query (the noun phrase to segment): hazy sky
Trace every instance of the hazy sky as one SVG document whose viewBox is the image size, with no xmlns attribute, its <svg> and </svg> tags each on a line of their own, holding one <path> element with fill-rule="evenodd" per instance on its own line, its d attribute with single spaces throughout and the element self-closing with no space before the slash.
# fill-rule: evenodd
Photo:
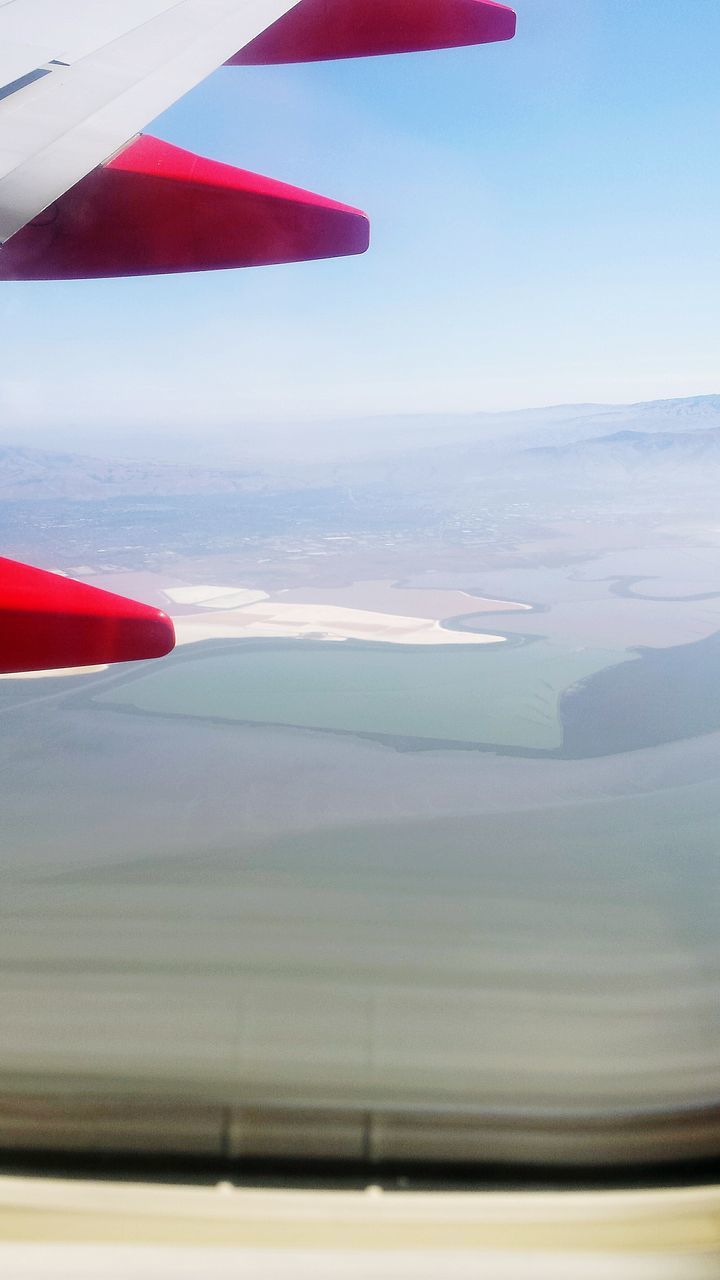
<svg viewBox="0 0 720 1280">
<path fill-rule="evenodd" d="M 374 240 L 366 257 L 255 270 L 124 281 L 0 285 L 2 432 L 51 424 L 91 424 L 210 424 L 250 418 L 504 408 L 573 401 L 629 401 L 720 390 L 720 154 L 720 4 L 709 0 L 518 0 L 518 36 L 509 44 L 432 54 L 300 67 L 220 70 L 148 130 L 188 148 L 325 193 L 369 212 Z"/>
</svg>

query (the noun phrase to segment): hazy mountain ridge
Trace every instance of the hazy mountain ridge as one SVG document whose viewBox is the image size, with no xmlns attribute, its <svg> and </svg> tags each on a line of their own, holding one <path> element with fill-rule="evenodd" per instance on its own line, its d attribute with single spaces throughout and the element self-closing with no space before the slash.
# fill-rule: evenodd
<svg viewBox="0 0 720 1280">
<path fill-rule="evenodd" d="M 582 460 L 596 456 L 639 465 L 665 460 L 672 457 L 686 461 L 720 458 L 720 426 L 688 431 L 645 432 L 631 429 L 620 430 L 611 434 L 574 442 L 568 445 L 541 446 L 524 450 L 525 454 L 549 460 Z"/>
<path fill-rule="evenodd" d="M 658 468 L 690 470 L 720 462 L 720 394 L 626 405 L 569 405 L 496 414 L 398 416 L 341 423 L 278 426 L 266 458 L 260 459 L 262 440 L 244 455 L 242 441 L 247 424 L 238 427 L 235 459 L 223 465 L 198 465 L 168 461 L 104 457 L 9 444 L 0 447 L 0 497 L 6 501 L 57 499 L 87 501 L 126 497 L 165 498 L 227 494 L 267 494 L 322 489 L 366 500 L 368 489 L 375 494 L 465 493 L 496 476 L 532 482 L 533 472 L 567 474 L 575 470 L 606 478 L 656 473 Z M 308 435 L 302 457 L 297 454 L 297 439 L 287 455 L 281 450 L 282 433 Z M 196 457 L 212 459 L 213 449 L 199 438 Z M 177 448 L 183 457 L 187 452 L 186 442 Z"/>
<path fill-rule="evenodd" d="M 628 474 L 646 467 L 649 476 L 657 470 L 658 464 L 688 465 L 720 456 L 720 395 L 681 400 L 651 402 L 625 406 L 571 406 L 515 412 L 505 415 L 477 415 L 483 434 L 463 440 L 451 439 L 394 454 L 337 463 L 332 474 L 337 484 L 362 481 L 407 490 L 452 488 L 459 491 L 499 480 L 532 482 L 533 475 L 542 469 L 544 484 L 550 471 L 566 474 L 591 468 L 596 475 L 604 465 L 611 479 L 614 473 Z M 603 429 L 611 424 L 618 429 L 610 433 Z"/>
<path fill-rule="evenodd" d="M 0 447 L 0 498 L 6 501 L 56 499 L 89 500 L 132 496 L 165 497 L 254 491 L 265 486 L 262 475 L 257 472 L 223 471 L 135 461 L 111 460 L 67 452 L 57 452 L 19 446 Z"/>
</svg>

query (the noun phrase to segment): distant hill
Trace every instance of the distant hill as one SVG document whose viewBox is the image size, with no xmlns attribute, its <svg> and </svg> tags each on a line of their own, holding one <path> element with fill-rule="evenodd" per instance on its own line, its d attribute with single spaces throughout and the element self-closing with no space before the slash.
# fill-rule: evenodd
<svg viewBox="0 0 720 1280">
<path fill-rule="evenodd" d="M 131 496 L 165 497 L 255 491 L 266 486 L 262 473 L 215 470 L 131 461 L 114 461 L 77 454 L 7 446 L 0 448 L 0 499 L 6 501 L 55 499 L 92 500 Z"/>
<path fill-rule="evenodd" d="M 581 415 L 585 422 L 606 427 L 612 423 L 628 429 L 645 429 L 657 431 L 671 431 L 691 427 L 698 428 L 720 426 L 720 394 L 698 396 L 636 403 L 624 405 L 590 406 L 585 408 Z"/>
<path fill-rule="evenodd" d="M 434 431 L 432 446 L 425 443 L 388 455 L 341 461 L 334 468 L 335 481 L 348 484 L 362 479 L 411 492 L 454 491 L 459 502 L 474 484 L 480 494 L 486 484 L 531 485 L 541 476 L 545 486 L 556 478 L 561 484 L 604 480 L 611 484 L 626 478 L 634 483 L 644 472 L 651 483 L 662 472 L 683 470 L 689 481 L 703 462 L 714 473 L 714 463 L 720 460 L 720 395 L 685 400 L 652 402 L 625 406 L 570 406 L 497 415 L 479 415 L 464 424 L 465 437 L 458 440 L 459 420 L 453 417 L 446 433 L 439 424 Z"/>
<path fill-rule="evenodd" d="M 609 461 L 638 466 L 669 462 L 720 461 L 720 426 L 690 431 L 643 432 L 636 430 L 622 430 L 611 434 L 573 442 L 567 445 L 544 446 L 526 449 L 524 453 L 528 456 L 549 461 Z"/>
</svg>

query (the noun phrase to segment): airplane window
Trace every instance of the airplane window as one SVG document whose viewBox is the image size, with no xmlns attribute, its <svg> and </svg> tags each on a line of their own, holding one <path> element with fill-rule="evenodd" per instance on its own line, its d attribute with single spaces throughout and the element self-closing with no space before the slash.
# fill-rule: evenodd
<svg viewBox="0 0 720 1280">
<path fill-rule="evenodd" d="M 658 1211 L 654 1244 L 631 1211 L 613 1249 L 656 1257 L 656 1276 L 710 1276 L 720 1257 L 713 1186 L 720 1152 L 720 576 L 716 54 L 720 17 L 711 6 L 518 0 L 515 39 L 505 7 L 474 0 L 386 6 L 334 0 L 322 29 L 314 2 L 255 6 L 270 15 L 236 41 L 203 27 L 192 82 L 134 104 L 124 137 L 90 143 L 115 115 L 97 99 L 89 133 L 65 119 L 65 89 L 98 48 L 125 69 L 135 45 L 110 15 L 52 43 L 6 73 L 24 92 L 0 104 L 0 153 L 30 102 L 32 154 L 0 181 L 1 432 L 0 436 L 0 740 L 0 1148 L 3 1171 L 66 1172 L 78 1161 L 110 1178 L 141 1157 L 228 1178 L 324 1178 L 325 1184 L 619 1187 L 707 1184 L 701 1210 Z M 148 21 L 147 76 L 170 57 L 169 5 L 135 5 Z M 559 1213 L 544 1245 L 528 1226 L 529 1248 L 613 1250 Z M 37 168 L 53 141 L 32 132 L 51 108 L 76 145 Z M 493 1226 L 488 1249 L 515 1245 Z"/>
</svg>

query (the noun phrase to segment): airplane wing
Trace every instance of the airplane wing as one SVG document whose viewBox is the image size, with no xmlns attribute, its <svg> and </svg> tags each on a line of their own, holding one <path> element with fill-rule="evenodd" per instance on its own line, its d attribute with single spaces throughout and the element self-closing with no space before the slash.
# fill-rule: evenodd
<svg viewBox="0 0 720 1280">
<path fill-rule="evenodd" d="M 221 64 L 240 65 L 352 57 L 510 39 L 515 30 L 515 15 L 505 5 L 483 0 L 0 0 L 0 279 L 83 278 L 255 265 L 363 252 L 368 243 L 368 221 L 359 211 L 283 184 L 188 154 L 156 139 L 137 139 L 138 132 L 151 120 Z"/>
<path fill-rule="evenodd" d="M 98 278 L 280 263 L 364 252 L 369 236 L 367 217 L 357 209 L 263 176 L 203 158 L 139 132 L 145 125 L 220 65 L 239 66 L 346 58 L 488 43 L 514 36 L 515 13 L 495 0 L 0 0 L 0 280 Z M 173 647 L 172 623 L 158 611 L 12 561 L 0 560 L 0 673 L 158 656 Z"/>
</svg>

